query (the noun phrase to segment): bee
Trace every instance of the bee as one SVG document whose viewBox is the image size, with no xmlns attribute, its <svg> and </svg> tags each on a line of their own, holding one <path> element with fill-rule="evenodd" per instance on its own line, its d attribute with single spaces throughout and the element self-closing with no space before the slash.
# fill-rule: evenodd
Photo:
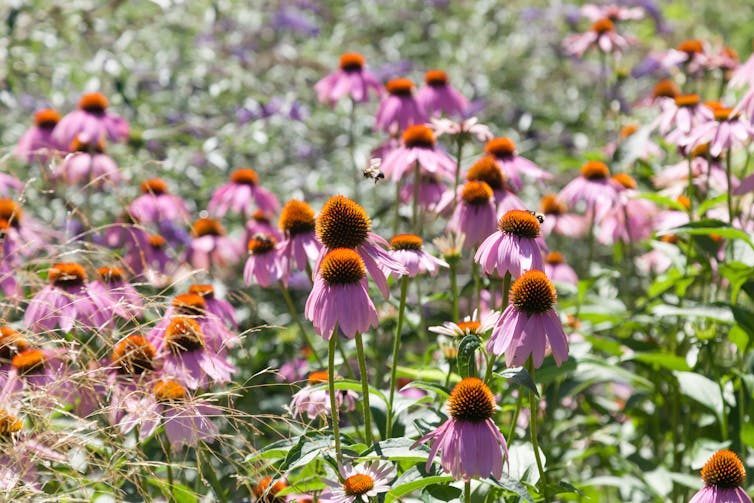
<svg viewBox="0 0 754 503">
<path fill-rule="evenodd" d="M 527 210 L 527 212 L 534 216 L 538 221 L 540 224 L 544 223 L 545 219 L 545 218 L 544 214 L 535 211 L 529 210 Z"/>
<path fill-rule="evenodd" d="M 375 184 L 380 180 L 385 178 L 384 173 L 380 169 L 382 159 L 378 158 L 373 158 L 369 160 L 369 165 L 363 169 L 362 173 L 364 178 L 366 178 L 374 180 Z"/>
</svg>

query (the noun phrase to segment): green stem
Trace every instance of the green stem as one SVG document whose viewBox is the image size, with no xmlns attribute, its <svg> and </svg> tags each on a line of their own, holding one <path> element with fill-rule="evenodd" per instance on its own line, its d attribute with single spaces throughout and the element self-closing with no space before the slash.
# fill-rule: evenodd
<svg viewBox="0 0 754 503">
<path fill-rule="evenodd" d="M 511 273 L 507 271 L 503 279 L 503 283 L 502 287 L 503 291 L 503 295 L 501 307 L 501 310 L 505 310 L 508 306 L 509 300 L 509 295 L 511 286 L 512 278 Z M 494 298 L 493 301 L 491 304 L 494 304 Z"/>
<path fill-rule="evenodd" d="M 169 440 L 166 438 L 167 445 L 163 445 L 165 455 L 168 483 L 169 501 L 175 501 L 174 490 L 174 480 L 172 468 L 172 463 L 170 451 L 171 448 Z"/>
<path fill-rule="evenodd" d="M 334 363 L 336 346 L 336 342 L 339 335 L 337 324 L 334 329 L 329 342 L 328 361 L 328 384 L 331 409 L 331 422 L 335 444 L 336 454 L 336 459 L 339 465 L 342 464 L 342 455 L 340 442 L 339 423 L 339 412 L 336 401 L 335 392 L 335 374 Z"/>
<path fill-rule="evenodd" d="M 391 438 L 393 418 L 393 407 L 397 376 L 398 358 L 406 303 L 406 299 L 409 283 L 409 277 L 404 275 L 401 279 L 401 287 L 398 316 L 395 335 L 393 343 L 393 350 L 391 366 L 391 373 L 388 404 L 387 408 L 386 433 L 386 438 Z"/>
<path fill-rule="evenodd" d="M 281 280 L 278 283 L 288 308 L 302 335 L 306 345 L 310 347 L 315 358 L 320 368 L 324 367 L 324 363 L 318 354 L 311 340 L 295 307 L 295 305 L 289 291 L 285 286 Z"/>
<path fill-rule="evenodd" d="M 427 346 L 429 342 L 426 331 L 424 327 L 424 319 L 422 305 L 422 294 L 420 285 L 421 281 L 418 280 L 414 282 L 416 288 L 418 321 L 416 330 L 419 336 L 425 347 Z"/>
<path fill-rule="evenodd" d="M 516 406 L 512 420 L 511 426 L 508 437 L 508 444 L 510 445 L 514 438 L 516 428 L 518 419 L 522 405 L 523 397 L 524 393 L 522 389 L 520 389 L 518 395 L 517 394 Z"/>
<path fill-rule="evenodd" d="M 400 189 L 400 180 L 396 184 L 395 200 L 394 207 L 393 232 L 393 235 L 396 235 L 398 233 L 400 218 L 400 208 L 401 204 Z"/>
<path fill-rule="evenodd" d="M 470 481 L 466 481 L 464 485 L 464 502 L 466 503 L 470 503 L 471 501 L 471 494 Z"/>
<path fill-rule="evenodd" d="M 595 241 L 594 230 L 596 215 L 596 203 L 592 203 L 589 208 L 589 212 L 590 214 L 589 218 L 588 233 L 588 256 L 587 260 L 585 273 L 585 277 L 589 277 L 592 261 L 593 262 Z"/>
<path fill-rule="evenodd" d="M 532 446 L 540 478 L 542 490 L 542 495 L 545 502 L 549 501 L 546 475 L 542 463 L 538 445 L 537 432 L 536 427 L 538 411 L 538 400 L 533 390 L 530 390 L 530 416 L 529 421 Z M 535 370 L 531 357 L 528 358 L 527 364 L 532 380 L 534 380 Z"/>
<path fill-rule="evenodd" d="M 366 367 L 365 356 L 362 337 L 361 333 L 357 332 L 355 337 L 362 386 L 365 430 L 365 439 L 367 445 L 371 445 L 373 441 L 371 422 L 371 413 L 369 399 L 369 391 L 368 376 Z"/>
<path fill-rule="evenodd" d="M 416 160 L 414 168 L 413 202 L 412 203 L 412 226 L 414 234 L 420 235 L 419 222 L 420 222 L 419 215 L 419 205 L 420 179 L 420 164 Z"/>
<path fill-rule="evenodd" d="M 458 297 L 457 274 L 457 260 L 455 259 L 448 260 L 450 272 L 451 290 L 452 312 L 452 321 L 456 323 L 459 321 L 459 301 Z"/>
</svg>

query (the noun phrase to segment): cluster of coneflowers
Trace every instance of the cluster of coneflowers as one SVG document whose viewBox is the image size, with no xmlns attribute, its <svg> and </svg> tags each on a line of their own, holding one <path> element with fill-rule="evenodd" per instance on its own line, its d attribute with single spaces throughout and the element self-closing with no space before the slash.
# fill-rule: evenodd
<svg viewBox="0 0 754 503">
<path fill-rule="evenodd" d="M 447 268 L 448 323 L 427 329 L 445 338 L 440 365 L 453 385 L 435 428 L 415 432 L 415 450 L 428 448 L 426 471 L 438 455 L 441 469 L 463 483 L 468 502 L 472 480 L 503 477 L 509 464 L 507 444 L 518 440 L 515 429 L 522 404 L 520 389 L 513 419 L 503 422 L 493 390 L 505 388 L 496 371 L 523 366 L 532 378 L 550 355 L 558 367 L 569 357 L 569 341 L 555 307 L 558 285 L 579 283 L 564 254 L 547 245 L 585 237 L 589 253 L 579 272 L 589 276 L 599 245 L 623 244 L 632 263 L 650 275 L 667 269 L 685 243 L 672 230 L 701 218 L 715 218 L 750 234 L 754 230 L 750 210 L 754 176 L 735 177 L 732 160 L 754 137 L 754 56 L 740 67 L 729 51 L 712 52 L 703 42 L 689 40 L 660 58 L 669 72 L 646 101 L 646 137 L 630 126 L 621 131 L 621 143 L 638 137 L 648 158 L 674 154 L 649 140 L 650 135 L 679 152 L 681 160 L 654 173 L 650 181 L 671 204 L 665 206 L 639 196 L 640 184 L 630 172 L 611 173 L 611 145 L 603 159 L 583 161 L 581 171 L 558 192 L 543 192 L 556 174 L 521 155 L 514 139 L 495 134 L 466 114 L 470 103 L 440 70 L 429 70 L 419 91 L 411 80 L 397 77 L 383 84 L 367 70 L 364 57 L 353 52 L 341 56 L 339 69 L 314 86 L 320 101 L 334 106 L 345 97 L 355 105 L 380 96 L 374 129 L 389 136 L 374 152 L 386 181 L 395 188 L 393 236 L 389 241 L 373 232 L 370 215 L 357 201 L 335 194 L 316 212 L 306 201 L 291 199 L 281 206 L 275 194 L 261 186 L 258 172 L 246 167 L 233 171 L 228 182 L 214 191 L 204 213 L 192 212 L 192 203 L 173 193 L 165 179 L 142 180 L 140 192 L 116 222 L 76 237 L 117 252 L 121 262 L 94 269 L 77 262 L 56 262 L 39 270 L 49 283 L 41 289 L 21 271 L 34 261 L 48 260 L 68 236 L 28 217 L 22 203 L 26 180 L 0 175 L 0 288 L 14 305 L 0 340 L 0 435 L 15 447 L 5 452 L 10 475 L 1 480 L 6 487 L 36 483 L 39 462 L 65 462 L 65 444 L 45 445 L 25 434 L 22 411 L 29 393 L 44 395 L 38 407 L 101 420 L 145 442 L 162 431 L 173 450 L 215 440 L 219 433 L 216 418 L 223 412 L 200 394 L 227 386 L 236 371 L 232 350 L 240 344 L 233 306 L 217 297 L 211 284 L 193 284 L 151 313 L 146 288 L 171 285 L 193 270 L 227 279 L 242 269 L 245 285 L 280 290 L 301 333 L 301 346 L 311 357 L 280 368 L 281 377 L 307 384 L 291 398 L 289 413 L 304 420 L 329 419 L 337 473 L 317 499 L 335 502 L 365 501 L 389 490 L 399 468 L 388 462 L 359 463 L 343 452 L 341 426 L 358 432 L 367 444 L 392 437 L 399 413 L 395 394 L 412 392 L 400 384 L 401 339 L 424 329 L 421 293 L 409 298 L 409 288 Z M 96 93 L 83 96 L 77 110 L 62 118 L 54 110 L 41 110 L 15 151 L 26 163 L 38 165 L 52 182 L 91 187 L 126 181 L 104 152 L 105 142 L 126 140 L 129 125 L 107 111 L 107 98 Z M 641 9 L 588 7 L 583 14 L 593 21 L 589 31 L 564 41 L 566 52 L 581 57 L 593 46 L 604 53 L 620 53 L 637 41 L 617 32 L 616 23 L 641 17 Z M 692 502 L 751 501 L 741 487 L 745 473 L 736 454 L 720 450 L 701 470 L 705 485 Z M 367 359 L 364 339 L 381 325 L 380 314 L 370 293 L 369 278 L 386 300 L 395 286 L 400 290 L 389 374 Z M 731 106 L 683 93 L 675 80 L 689 82 L 716 70 L 730 87 L 746 87 L 742 99 Z M 545 500 L 550 497 L 536 429 L 539 401 L 531 389 L 528 427 Z M 373 424 L 370 397 L 387 386 L 385 428 Z M 263 478 L 254 492 L 257 500 L 268 501 L 285 488 L 285 481 Z M 459 350 L 468 336 L 479 342 L 480 352 L 462 374 Z M 303 313 L 327 347 L 310 338 L 291 291 L 308 291 Z M 338 384 L 341 370 L 348 370 L 360 381 L 362 394 Z M 246 220 L 243 229 L 229 233 L 223 220 L 231 213 Z M 485 143 L 481 154 L 469 160 L 462 155 L 475 139 Z M 471 294 L 463 297 L 457 286 L 460 274 L 470 277 Z M 433 237 L 442 259 L 425 251 L 424 237 Z M 416 303 L 419 321 L 408 327 L 406 309 Z M 354 341 L 358 370 L 353 370 L 345 352 Z M 362 414 L 356 422 L 340 417 L 361 404 Z M 726 249 L 722 242 L 711 262 L 725 261 Z M 643 254 L 653 237 L 674 248 L 655 247 Z M 314 495 L 296 494 L 286 498 L 309 501 Z M 425 236 L 442 226 L 446 236 Z M 699 203 L 725 195 L 717 205 Z M 534 191 L 543 193 L 540 201 L 529 200 Z M 507 440 L 500 426 L 511 427 Z"/>
</svg>

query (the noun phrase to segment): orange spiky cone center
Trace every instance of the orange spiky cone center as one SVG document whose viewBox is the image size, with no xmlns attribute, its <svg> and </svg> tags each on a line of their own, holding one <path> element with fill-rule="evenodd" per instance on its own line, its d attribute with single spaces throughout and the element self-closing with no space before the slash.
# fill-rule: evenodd
<svg viewBox="0 0 754 503">
<path fill-rule="evenodd" d="M 450 413 L 454 419 L 473 422 L 482 422 L 490 418 L 494 415 L 495 407 L 495 399 L 490 389 L 484 382 L 477 378 L 473 377 L 469 377 L 464 379 L 454 387 L 450 395 L 447 406 Z"/>
<path fill-rule="evenodd" d="M 526 272 L 514 281 L 510 291 L 510 301 L 518 310 L 529 315 L 544 313 L 551 309 L 555 303 L 557 296 L 555 288 L 552 282 L 547 277 L 544 272 L 536 270 L 531 270 Z"/>
</svg>

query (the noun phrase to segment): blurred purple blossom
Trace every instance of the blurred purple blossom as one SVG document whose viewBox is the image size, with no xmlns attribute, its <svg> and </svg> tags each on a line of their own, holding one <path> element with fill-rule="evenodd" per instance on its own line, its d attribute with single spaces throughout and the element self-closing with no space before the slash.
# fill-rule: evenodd
<svg viewBox="0 0 754 503">
<path fill-rule="evenodd" d="M 286 7 L 282 7 L 275 12 L 272 16 L 271 27 L 276 30 L 287 30 L 304 35 L 311 36 L 315 36 L 319 34 L 320 30 L 317 24 L 306 16 L 296 9 Z"/>
</svg>

